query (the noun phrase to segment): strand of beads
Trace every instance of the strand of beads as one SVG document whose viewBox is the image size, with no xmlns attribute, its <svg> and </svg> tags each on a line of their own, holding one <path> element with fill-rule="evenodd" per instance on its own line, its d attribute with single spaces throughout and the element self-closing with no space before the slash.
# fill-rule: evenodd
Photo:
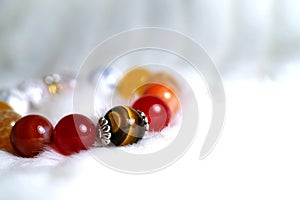
<svg viewBox="0 0 300 200">
<path fill-rule="evenodd" d="M 105 146 L 109 145 L 122 146 L 135 143 L 142 139 L 148 130 L 157 132 L 168 126 L 180 108 L 179 98 L 176 94 L 179 88 L 174 78 L 167 74 L 160 72 L 152 73 L 148 70 L 143 68 L 138 68 L 130 71 L 122 78 L 117 87 L 122 97 L 131 99 L 130 106 L 117 106 L 111 109 L 102 117 L 98 121 L 95 126 L 92 120 L 81 114 L 73 114 L 65 116 L 57 123 L 55 127 L 44 117 L 40 115 L 29 115 L 22 117 L 12 110 L 11 106 L 3 102 L 0 102 L 0 139 L 0 149 L 3 149 L 11 153 L 25 157 L 34 157 L 44 150 L 47 146 L 52 148 L 64 155 L 68 155 L 97 146 Z M 36 84 L 32 82 L 27 82 L 27 87 L 19 87 L 20 90 L 27 94 L 27 98 L 32 106 L 36 106 L 40 105 L 41 99 L 32 97 L 36 96 L 40 97 L 43 93 L 37 92 L 36 88 L 41 88 L 41 84 Z M 61 80 L 57 75 L 52 75 L 44 78 L 47 90 L 51 94 L 55 94 L 62 90 Z"/>
<path fill-rule="evenodd" d="M 54 74 L 46 76 L 42 79 L 32 79 L 24 81 L 15 89 L 11 90 L 0 90 L 0 149 L 24 157 L 33 157 L 37 155 L 47 147 L 51 147 L 63 155 L 70 155 L 79 151 L 88 149 L 94 146 L 103 146 L 112 145 L 121 146 L 134 143 L 142 139 L 145 133 L 148 129 L 148 121 L 145 115 L 141 112 L 126 106 L 117 106 L 109 110 L 104 116 L 100 118 L 96 125 L 92 120 L 85 116 L 80 114 L 74 114 L 68 115 L 59 120 L 55 127 L 44 116 L 33 114 L 22 117 L 18 112 L 19 110 L 23 114 L 28 111 L 28 107 L 34 108 L 38 108 L 47 100 L 52 96 L 57 94 L 65 90 L 73 88 L 75 83 L 75 77 L 73 73 L 67 72 L 60 74 Z M 19 107 L 27 109 L 20 110 Z M 15 112 L 12 108 L 17 108 Z"/>
<path fill-rule="evenodd" d="M 5 150 L 16 155 L 24 157 L 34 157 L 44 150 L 47 146 L 52 148 L 64 155 L 70 155 L 97 146 L 105 146 L 109 145 L 122 146 L 135 143 L 142 139 L 145 134 L 148 130 L 148 121 L 144 113 L 127 106 L 117 106 L 111 109 L 102 117 L 101 117 L 96 126 L 92 120 L 81 114 L 71 114 L 64 117 L 60 120 L 54 128 L 50 122 L 45 117 L 38 115 L 29 115 L 22 117 L 10 109 L 10 108 L 5 102 L 0 102 L 1 107 L 4 110 L 0 110 L 0 145 L 1 143 L 0 149 Z"/>
</svg>

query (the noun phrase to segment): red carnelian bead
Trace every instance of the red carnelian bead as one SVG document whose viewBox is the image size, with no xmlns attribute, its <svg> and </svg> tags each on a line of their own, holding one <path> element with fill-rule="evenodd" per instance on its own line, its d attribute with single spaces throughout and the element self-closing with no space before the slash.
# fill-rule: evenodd
<svg viewBox="0 0 300 200">
<path fill-rule="evenodd" d="M 158 97 L 162 99 L 167 104 L 170 109 L 172 114 L 175 115 L 175 114 L 178 110 L 180 107 L 180 103 L 178 98 L 172 89 L 162 84 L 154 83 L 149 85 L 142 95 L 153 95 Z"/>
<path fill-rule="evenodd" d="M 96 128 L 93 122 L 88 118 L 82 115 L 78 114 L 73 114 L 66 116 L 59 121 L 54 130 L 53 138 L 52 147 L 60 153 L 64 155 L 69 155 L 80 152 L 81 150 L 85 150 L 89 148 L 94 144 L 96 137 Z"/>
<path fill-rule="evenodd" d="M 36 115 L 28 115 L 20 119 L 19 119 L 13 127 L 11 133 L 11 137 L 10 137 L 12 145 L 17 153 L 21 156 L 26 157 L 31 157 L 35 156 L 39 153 L 42 152 L 45 146 L 50 143 L 50 139 L 53 132 L 53 127 L 51 123 L 47 119 L 42 116 Z"/>
<path fill-rule="evenodd" d="M 171 111 L 167 104 L 160 98 L 156 96 L 151 95 L 147 95 L 141 97 L 134 102 L 132 106 L 135 109 L 144 112 L 147 117 L 149 121 L 149 131 L 160 131 L 169 124 L 171 116 Z"/>
</svg>

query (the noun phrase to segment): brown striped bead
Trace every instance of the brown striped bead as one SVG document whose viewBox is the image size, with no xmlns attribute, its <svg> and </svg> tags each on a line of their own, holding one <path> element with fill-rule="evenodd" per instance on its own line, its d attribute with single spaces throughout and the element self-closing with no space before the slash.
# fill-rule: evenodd
<svg viewBox="0 0 300 200">
<path fill-rule="evenodd" d="M 107 120 L 107 124 L 106 127 L 102 127 L 102 131 L 103 129 L 109 130 L 110 134 L 111 134 L 110 139 L 111 143 L 117 146 L 122 146 L 135 143 L 139 141 L 144 135 L 148 128 L 147 120 L 145 122 L 145 116 L 138 111 L 130 107 L 124 106 L 116 106 L 107 112 L 104 117 L 104 120 Z M 100 118 L 98 126 L 98 133 L 101 137 L 101 130 L 100 125 L 102 118 Z"/>
</svg>

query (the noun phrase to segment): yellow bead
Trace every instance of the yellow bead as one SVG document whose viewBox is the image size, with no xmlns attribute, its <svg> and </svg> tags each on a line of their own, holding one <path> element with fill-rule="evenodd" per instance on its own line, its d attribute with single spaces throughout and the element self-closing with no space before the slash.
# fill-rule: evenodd
<svg viewBox="0 0 300 200">
<path fill-rule="evenodd" d="M 11 106 L 10 106 L 6 103 L 2 101 L 0 101 L 0 110 L 13 110 Z"/>
<path fill-rule="evenodd" d="M 118 92 L 123 98 L 128 99 L 130 98 L 137 88 L 143 85 L 147 80 L 150 77 L 151 73 L 150 71 L 144 68 L 140 67 L 139 67 L 131 70 L 124 75 L 119 82 L 117 86 L 117 90 Z"/>
<path fill-rule="evenodd" d="M 15 154 L 14 148 L 13 148 L 10 140 L 11 130 L 17 120 L 21 118 L 21 116 L 15 112 L 11 110 L 1 110 L 0 113 L 0 148 L 1 150 L 5 150 L 11 153 Z"/>
<path fill-rule="evenodd" d="M 49 84 L 48 86 L 48 90 L 50 94 L 54 95 L 60 92 L 61 90 L 61 86 L 58 84 Z"/>
</svg>

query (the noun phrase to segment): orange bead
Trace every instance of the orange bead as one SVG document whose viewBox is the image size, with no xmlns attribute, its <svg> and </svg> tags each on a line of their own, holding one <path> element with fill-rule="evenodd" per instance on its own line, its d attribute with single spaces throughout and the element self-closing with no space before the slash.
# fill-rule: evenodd
<svg viewBox="0 0 300 200">
<path fill-rule="evenodd" d="M 170 88 L 162 84 L 154 83 L 150 85 L 149 85 L 143 94 L 144 95 L 153 95 L 158 97 L 162 99 L 169 107 L 170 108 L 173 115 L 177 112 L 180 107 L 180 103 L 179 99 L 176 95 L 174 91 Z"/>
<path fill-rule="evenodd" d="M 5 150 L 11 153 L 15 154 L 15 152 L 10 140 L 11 130 L 17 120 L 21 118 L 21 116 L 15 112 L 11 110 L 0 110 L 0 148 L 1 150 Z"/>
<path fill-rule="evenodd" d="M 140 67 L 139 67 L 131 70 L 126 73 L 119 82 L 117 86 L 118 93 L 124 98 L 127 99 L 129 99 L 137 88 L 145 83 L 146 80 L 150 77 L 151 73 L 150 71 L 144 68 Z"/>
<path fill-rule="evenodd" d="M 0 101 L 0 110 L 13 110 L 11 106 L 10 106 L 6 103 L 2 101 Z"/>
</svg>

